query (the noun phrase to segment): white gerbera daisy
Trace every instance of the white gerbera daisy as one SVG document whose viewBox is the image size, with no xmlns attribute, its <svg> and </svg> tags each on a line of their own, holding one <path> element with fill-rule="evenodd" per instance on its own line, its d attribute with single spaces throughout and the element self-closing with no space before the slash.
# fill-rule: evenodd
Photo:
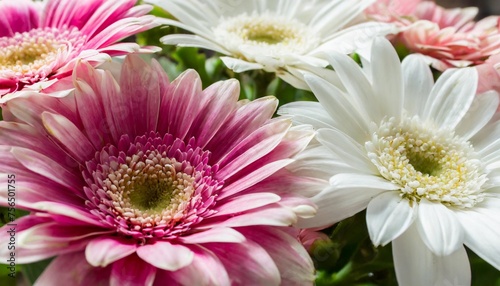
<svg viewBox="0 0 500 286">
<path fill-rule="evenodd" d="M 347 56 L 336 53 L 331 54 L 329 60 L 343 84 L 339 87 L 324 79 L 311 74 L 306 75 L 305 79 L 320 102 L 297 102 L 284 105 L 278 113 L 293 115 L 296 122 L 311 124 L 317 128 L 317 141 L 302 154 L 296 170 L 314 175 L 323 181 L 323 188 L 313 199 L 319 208 L 317 217 L 301 221 L 300 227 L 318 227 L 334 223 L 367 209 L 366 219 L 371 240 L 377 246 L 392 243 L 397 278 L 400 285 L 470 285 L 471 272 L 464 244 L 496 268 L 500 268 L 500 121 L 491 121 L 499 102 L 496 92 L 475 96 L 478 76 L 475 70 L 469 68 L 445 71 L 434 84 L 431 70 L 418 55 L 409 56 L 401 64 L 391 44 L 386 39 L 376 39 L 372 47 L 371 62 L 362 69 Z"/>
<path fill-rule="evenodd" d="M 333 50 L 346 54 L 365 47 L 374 36 L 397 32 L 393 24 L 371 22 L 348 26 L 374 1 L 370 0 L 319 0 L 313 1 L 291 0 L 215 0 L 211 1 L 199 0 L 147 0 L 145 1 L 159 6 L 179 20 L 164 19 L 162 23 L 179 27 L 193 33 L 195 35 L 179 34 L 167 35 L 160 40 L 166 44 L 200 47 L 218 52 L 226 56 L 221 58 L 228 67 L 236 72 L 259 69 L 275 73 L 284 80 L 299 88 L 307 88 L 302 79 L 301 70 L 309 70 L 313 67 L 325 67 L 329 63 L 319 57 L 320 51 Z"/>
</svg>

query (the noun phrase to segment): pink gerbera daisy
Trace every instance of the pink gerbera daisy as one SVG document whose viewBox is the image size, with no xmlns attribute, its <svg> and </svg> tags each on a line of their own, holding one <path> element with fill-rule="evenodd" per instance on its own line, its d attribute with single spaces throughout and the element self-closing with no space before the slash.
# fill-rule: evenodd
<svg viewBox="0 0 500 286">
<path fill-rule="evenodd" d="M 472 21 L 479 10 L 476 7 L 448 9 L 441 7 L 430 1 L 423 1 L 416 9 L 415 14 L 418 20 L 402 33 L 402 41 L 411 51 L 423 54 L 429 63 L 435 68 L 441 71 L 453 67 L 462 67 L 481 64 L 489 57 L 500 52 L 500 41 L 499 20 L 499 16 L 491 16 L 483 19 L 477 22 Z"/>
<path fill-rule="evenodd" d="M 306 199 L 307 181 L 289 173 L 285 167 L 293 161 L 292 157 L 307 146 L 314 133 L 305 126 L 291 127 L 291 119 L 286 117 L 272 118 L 278 102 L 274 97 L 265 97 L 251 102 L 238 100 L 240 86 L 236 80 L 220 81 L 202 91 L 199 75 L 194 71 L 187 71 L 171 83 L 157 61 L 150 66 L 133 54 L 126 58 L 119 75 L 93 68 L 86 62 L 77 63 L 73 77 L 75 92 L 66 97 L 59 98 L 38 94 L 29 98 L 17 98 L 8 102 L 3 113 L 5 121 L 0 122 L 0 158 L 1 202 L 6 205 L 8 174 L 15 174 L 15 207 L 30 210 L 31 214 L 16 220 L 16 256 L 18 263 L 28 263 L 53 256 L 57 256 L 37 281 L 41 285 L 212 285 L 312 285 L 314 268 L 307 253 L 298 240 L 298 231 L 290 227 L 299 217 L 309 217 L 315 213 L 315 207 Z M 8 256 L 6 228 L 0 230 L 0 257 Z"/>
<path fill-rule="evenodd" d="M 135 43 L 115 43 L 125 38 L 156 26 L 155 17 L 147 14 L 151 9 L 151 5 L 144 5 L 134 6 L 138 0 L 91 0 L 87 1 L 73 0 L 48 0 L 44 2 L 33 2 L 29 0 L 17 0 L 15 1 L 0 1 L 0 12 L 2 16 L 0 20 L 0 96 L 22 89 L 26 86 L 41 82 L 46 86 L 50 80 L 61 78 L 70 75 L 78 58 L 82 58 L 96 65 L 114 56 L 140 51 L 139 46 Z M 141 49 L 146 52 L 153 49 Z"/>
<path fill-rule="evenodd" d="M 481 64 L 491 56 L 500 52 L 500 24 L 498 16 L 490 16 L 477 22 L 473 20 L 479 10 L 475 7 L 446 9 L 431 1 L 423 1 L 413 0 L 408 2 L 397 0 L 380 0 L 366 11 L 369 17 L 383 22 L 393 22 L 403 28 L 399 36 L 393 39 L 396 42 L 401 43 L 408 48 L 410 52 L 423 54 L 426 61 L 436 69 L 443 71 L 449 68 Z"/>
<path fill-rule="evenodd" d="M 392 22 L 404 25 L 404 23 L 408 21 L 408 16 L 412 16 L 415 11 L 418 4 L 422 2 L 422 0 L 378 0 L 370 6 L 365 10 L 365 14 L 370 18 L 378 21 L 385 22 Z"/>
</svg>

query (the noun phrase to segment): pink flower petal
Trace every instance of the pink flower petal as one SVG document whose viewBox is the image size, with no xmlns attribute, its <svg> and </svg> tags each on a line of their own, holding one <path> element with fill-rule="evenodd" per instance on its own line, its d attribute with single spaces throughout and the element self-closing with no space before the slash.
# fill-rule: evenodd
<svg viewBox="0 0 500 286">
<path fill-rule="evenodd" d="M 89 49 L 97 49 L 104 48 L 123 39 L 127 37 L 150 29 L 158 26 L 158 24 L 155 17 L 151 15 L 147 15 L 139 17 L 133 17 L 119 20 L 113 23 L 106 27 L 96 35 L 91 38 L 86 45 Z"/>
<path fill-rule="evenodd" d="M 265 98 L 260 98 L 241 106 L 233 113 L 231 117 L 227 119 L 223 129 L 219 130 L 206 146 L 206 149 L 211 150 L 214 158 L 220 158 L 229 150 L 233 149 L 235 145 L 239 143 L 244 138 L 253 132 L 257 128 L 266 122 L 272 115 L 275 111 L 278 103 L 277 99 L 273 97 L 263 97 Z M 225 146 L 224 150 L 223 150 L 217 146 Z"/>
<path fill-rule="evenodd" d="M 149 5 L 141 5 L 134 7 L 138 0 L 91 0 L 87 1 L 69 0 L 49 0 L 40 2 L 34 1 L 21 0 L 12 5 L 13 1 L 2 1 L 0 5 L 0 13 L 4 15 L 0 21 L 0 38 L 4 38 L 1 45 L 14 57 L 20 57 L 23 67 L 15 63 L 4 65 L 0 75 L 0 96 L 20 90 L 27 89 L 38 91 L 36 84 L 70 76 L 72 70 L 78 59 L 85 59 L 90 65 L 95 66 L 101 64 L 111 56 L 117 56 L 135 52 L 153 52 L 159 49 L 152 47 L 142 48 L 135 43 L 116 43 L 135 34 L 148 30 L 160 24 L 154 15 L 146 15 L 153 7 Z M 27 59 L 25 49 L 30 49 L 43 55 L 51 55 L 47 59 L 43 56 L 37 56 L 33 59 Z M 13 96 L 8 95 L 3 101 L 11 101 Z M 56 48 L 63 44 L 67 49 Z M 37 52 L 47 48 L 46 52 Z M 30 46 L 36 42 L 37 47 Z M 39 39 L 45 39 L 51 43 L 43 41 Z"/>
<path fill-rule="evenodd" d="M 110 286 L 137 285 L 151 286 L 153 284 L 157 270 L 156 268 L 140 259 L 137 255 L 130 255 L 114 263 L 113 262 L 111 274 Z"/>
<path fill-rule="evenodd" d="M 12 228 L 15 228 L 16 236 L 18 239 L 16 247 L 16 262 L 21 263 L 30 263 L 45 259 L 54 256 L 72 252 L 84 249 L 86 244 L 88 243 L 88 240 L 84 239 L 76 241 L 71 241 L 70 239 L 62 240 L 63 239 L 57 240 L 47 239 L 37 241 L 35 247 L 31 248 L 25 243 L 27 239 L 30 239 L 30 232 L 35 233 L 36 229 L 32 231 L 33 227 L 41 226 L 37 229 L 44 231 L 54 225 L 51 218 L 31 216 L 26 216 L 14 221 L 15 227 L 7 225 L 0 228 L 0 244 L 3 248 L 0 251 L 0 257 L 4 262 L 10 255 L 11 249 L 8 248 Z M 75 232 L 69 235 L 77 235 Z"/>
<path fill-rule="evenodd" d="M 243 140 L 230 151 L 226 157 L 219 163 L 221 167 L 217 175 L 222 180 L 227 180 L 228 177 L 234 174 L 250 164 L 266 155 L 280 143 L 291 126 L 291 120 L 287 119 L 279 119 L 263 126 L 247 137 Z"/>
<path fill-rule="evenodd" d="M 159 118 L 158 127 L 158 131 L 163 132 L 167 132 L 179 138 L 183 139 L 188 132 L 195 118 L 195 115 L 199 113 L 202 105 L 208 98 L 200 96 L 202 92 L 201 85 L 201 81 L 198 74 L 192 70 L 188 70 L 183 73 L 171 83 L 167 92 L 168 96 L 166 96 L 164 92 L 160 108 L 165 115 Z"/>
<path fill-rule="evenodd" d="M 105 267 L 110 264 L 116 261 L 126 257 L 130 255 L 136 251 L 137 247 L 136 242 L 132 240 L 128 240 L 117 237 L 101 237 L 92 240 L 87 246 L 85 250 L 85 256 L 88 263 L 95 267 Z"/>
<path fill-rule="evenodd" d="M 231 279 L 222 263 L 213 252 L 200 246 L 191 245 L 190 248 L 195 254 L 191 264 L 174 272 L 158 271 L 156 280 L 160 283 L 163 281 L 175 280 L 182 285 L 231 285 Z"/>
<path fill-rule="evenodd" d="M 194 253 L 188 248 L 184 246 L 176 244 L 172 244 L 166 241 L 161 241 L 154 244 L 148 244 L 137 248 L 137 255 L 143 260 L 154 266 L 165 270 L 174 271 L 182 268 L 187 266 L 193 261 Z"/>
<path fill-rule="evenodd" d="M 219 131 L 226 122 L 227 118 L 233 113 L 236 108 L 236 104 L 228 105 L 227 102 L 236 102 L 239 95 L 239 86 L 238 81 L 230 80 L 228 81 L 216 83 L 210 86 L 202 92 L 201 97 L 205 98 L 201 109 L 192 124 L 191 129 L 187 136 L 191 136 L 196 135 L 199 146 L 205 146 Z"/>
<path fill-rule="evenodd" d="M 223 202 L 217 209 L 218 210 L 216 214 L 211 217 L 213 217 L 244 212 L 245 211 L 261 207 L 269 204 L 278 202 L 281 198 L 277 195 L 272 193 L 256 193 L 243 195 L 237 197 L 231 198 Z"/>
<path fill-rule="evenodd" d="M 2 11 L 2 16 L 0 19 L 0 37 L 11 37 L 17 32 L 21 33 L 39 27 L 39 14 L 36 9 L 36 5 L 31 1 L 27 0 L 20 0 L 15 2 L 11 1 L 0 1 L 0 11 Z"/>
<path fill-rule="evenodd" d="M 292 236 L 279 228 L 266 227 L 250 228 L 249 227 L 238 229 L 250 239 L 256 242 L 264 248 L 274 260 L 281 274 L 282 282 L 281 280 L 282 285 L 312 285 L 315 279 L 314 271 L 315 271 L 310 257 L 306 250 L 301 246 L 297 238 Z"/>
<path fill-rule="evenodd" d="M 53 260 L 36 281 L 36 285 L 108 285 L 109 283 L 111 269 L 110 267 L 104 268 L 96 268 L 87 263 L 84 252 L 82 251 L 58 256 L 57 258 Z"/>
<path fill-rule="evenodd" d="M 215 254 L 224 265 L 232 281 L 232 284 L 241 285 L 279 285 L 281 281 L 279 270 L 269 254 L 260 246 L 256 243 L 249 241 L 239 244 L 213 244 L 205 246 Z"/>
<path fill-rule="evenodd" d="M 236 80 L 217 83 L 204 90 L 196 71 L 188 71 L 170 84 L 165 73 L 157 62 L 147 65 L 136 56 L 130 56 L 123 65 L 107 64 L 108 70 L 96 70 L 86 61 L 70 61 L 65 68 L 74 65 L 73 81 L 74 89 L 63 79 L 46 86 L 48 94 L 27 93 L 7 102 L 3 108 L 5 123 L 0 123 L 0 163 L 0 183 L 8 184 L 8 174 L 16 173 L 16 188 L 20 192 L 18 205 L 32 212 L 28 217 L 45 218 L 19 232 L 19 252 L 29 261 L 76 252 L 86 254 L 85 264 L 77 266 L 84 277 L 75 275 L 69 283 L 108 283 L 112 285 L 160 285 L 166 281 L 170 284 L 220 285 L 235 284 L 279 284 L 283 275 L 283 281 L 299 281 L 303 275 L 294 276 L 286 272 L 286 264 L 302 261 L 308 269 L 312 268 L 311 260 L 303 260 L 292 230 L 284 230 L 283 239 L 275 238 L 283 234 L 271 233 L 255 226 L 260 225 L 282 226 L 286 229 L 297 220 L 297 214 L 308 216 L 315 212 L 314 205 L 304 197 L 303 183 L 284 168 L 294 161 L 292 157 L 308 144 L 314 132 L 304 127 L 291 127 L 289 120 L 271 119 L 278 103 L 276 99 L 266 98 L 251 102 L 238 100 L 238 87 Z M 248 227 L 265 236 L 256 244 L 233 227 Z M 288 244 L 279 249 L 293 249 L 282 258 L 269 246 L 270 240 Z M 172 198 L 163 201 L 154 193 L 155 185 L 172 190 Z M 110 279 L 91 281 L 90 275 L 106 275 Z M 53 12 L 63 19 L 66 7 Z M 3 135 L 11 130 L 13 138 Z M 91 57 L 99 53 L 86 51 Z M 227 160 L 221 170 L 223 158 Z M 54 275 L 53 266 L 48 273 Z"/>
<path fill-rule="evenodd" d="M 75 95 L 76 101 L 79 107 L 78 112 L 82 122 L 85 131 L 88 138 L 96 150 L 101 150 L 103 141 L 108 141 L 107 132 L 101 132 L 107 130 L 103 116 L 104 111 L 98 99 L 98 94 L 101 91 L 100 82 L 103 76 L 101 71 L 93 70 L 89 64 L 85 62 L 81 62 L 75 69 L 73 76 L 75 80 Z"/>
<path fill-rule="evenodd" d="M 122 95 L 122 102 L 129 105 L 131 112 L 128 119 L 134 130 L 132 134 L 136 135 L 140 135 L 144 134 L 148 131 L 157 129 L 157 123 L 160 105 L 160 90 L 159 83 L 162 79 L 159 78 L 157 73 L 138 56 L 126 57 L 122 71 L 120 80 L 120 84 Z M 139 76 L 135 71 L 141 70 Z"/>
<path fill-rule="evenodd" d="M 84 223 L 97 226 L 102 226 L 95 216 L 85 210 L 75 208 L 61 203 L 42 201 L 32 204 L 33 208 L 41 211 L 50 212 L 48 213 L 69 217 Z"/>
<path fill-rule="evenodd" d="M 205 223 L 199 226 L 200 229 L 205 229 L 215 227 L 237 227 L 255 225 L 289 226 L 297 221 L 297 217 L 294 211 L 291 209 L 284 208 L 278 204 L 274 204 L 240 214 L 222 221 L 215 217 L 213 220 L 207 219 Z"/>
<path fill-rule="evenodd" d="M 245 241 L 245 237 L 237 231 L 231 228 L 217 227 L 203 231 L 179 238 L 180 241 L 187 244 L 195 244 L 212 243 L 210 242 L 219 243 L 240 243 Z"/>
<path fill-rule="evenodd" d="M 86 161 L 94 155 L 96 151 L 85 135 L 68 119 L 60 115 L 47 112 L 42 113 L 42 120 L 47 132 L 57 139 L 60 142 L 64 149 L 76 159 L 81 162 Z"/>
<path fill-rule="evenodd" d="M 270 163 L 243 177 L 234 182 L 230 185 L 226 187 L 224 192 L 218 197 L 221 199 L 231 196 L 243 191 L 248 188 L 270 176 L 277 171 L 282 168 L 294 161 L 290 159 L 285 159 Z"/>
<path fill-rule="evenodd" d="M 80 179 L 63 166 L 44 155 L 40 153 L 32 151 L 28 149 L 20 148 L 14 147 L 16 148 L 12 148 L 11 152 L 18 161 L 24 166 L 28 169 L 34 172 L 52 180 L 71 190 L 78 190 L 82 184 L 81 179 Z"/>
</svg>

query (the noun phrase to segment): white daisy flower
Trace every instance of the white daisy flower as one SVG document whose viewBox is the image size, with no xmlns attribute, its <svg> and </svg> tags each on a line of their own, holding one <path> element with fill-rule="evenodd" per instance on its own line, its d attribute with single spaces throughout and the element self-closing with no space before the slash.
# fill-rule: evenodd
<svg viewBox="0 0 500 286">
<path fill-rule="evenodd" d="M 291 0 L 215 0 L 211 1 L 199 0 L 147 0 L 147 2 L 157 5 L 173 15 L 177 20 L 163 19 L 163 24 L 176 26 L 193 33 L 195 35 L 181 34 L 172 34 L 161 38 L 162 43 L 183 46 L 200 47 L 218 52 L 224 55 L 221 59 L 228 67 L 236 72 L 260 69 L 277 74 L 281 78 L 296 87 L 307 88 L 302 79 L 301 70 L 310 70 L 314 67 L 325 67 L 329 63 L 320 57 L 321 51 L 332 50 L 347 54 L 363 48 L 377 35 L 384 35 L 397 32 L 397 28 L 392 24 L 369 22 L 356 25 L 351 25 L 374 0 L 315 0 L 311 1 Z"/>
<path fill-rule="evenodd" d="M 366 209 L 366 217 L 370 239 L 377 246 L 392 243 L 397 278 L 400 285 L 468 285 L 471 279 L 470 267 L 464 244 L 493 266 L 500 270 L 500 121 L 492 120 L 499 103 L 498 94 L 489 93 L 476 96 L 478 73 L 470 68 L 445 71 L 434 84 L 431 70 L 418 55 L 408 56 L 401 64 L 395 51 L 386 39 L 376 39 L 372 47 L 370 64 L 363 69 L 347 56 L 334 52 L 328 58 L 343 85 L 339 88 L 327 80 L 312 74 L 305 75 L 305 79 L 320 102 L 297 102 L 284 105 L 278 114 L 293 115 L 296 122 L 311 124 L 317 129 L 317 142 L 303 153 L 295 170 L 315 175 L 323 185 L 322 189 L 313 199 L 319 208 L 317 217 L 300 221 L 300 227 L 315 227 L 333 224 Z"/>
</svg>

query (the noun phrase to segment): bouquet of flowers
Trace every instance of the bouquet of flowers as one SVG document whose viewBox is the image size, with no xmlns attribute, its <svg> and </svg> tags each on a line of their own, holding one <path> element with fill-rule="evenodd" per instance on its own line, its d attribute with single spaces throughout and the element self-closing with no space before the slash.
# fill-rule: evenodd
<svg viewBox="0 0 500 286">
<path fill-rule="evenodd" d="M 432 1 L 404 0 L 112 0 L 0 0 L 0 42 L 0 222 L 0 285 L 446 285 L 496 285 L 500 283 L 500 35 L 500 16 L 477 18 L 478 8 L 445 8 Z"/>
</svg>

